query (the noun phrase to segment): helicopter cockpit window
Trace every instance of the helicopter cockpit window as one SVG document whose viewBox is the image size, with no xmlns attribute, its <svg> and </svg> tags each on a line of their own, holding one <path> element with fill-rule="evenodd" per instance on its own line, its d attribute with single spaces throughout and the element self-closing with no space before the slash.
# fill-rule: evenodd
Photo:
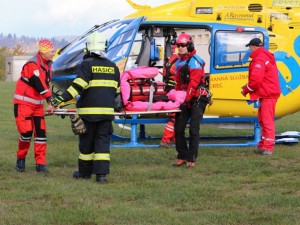
<svg viewBox="0 0 300 225">
<path fill-rule="evenodd" d="M 115 46 L 121 43 L 123 43 L 127 41 L 130 41 L 131 40 L 134 33 L 134 32 L 133 28 L 132 30 L 127 31 L 118 36 L 113 42 L 110 46 L 109 48 L 113 48 Z"/>
<path fill-rule="evenodd" d="M 249 63 L 249 57 L 251 53 L 248 47 L 244 47 L 251 39 L 256 38 L 261 38 L 263 33 L 257 32 L 247 32 L 225 31 L 220 31 L 216 33 L 215 59 L 214 66 L 216 69 L 231 68 L 238 68 L 247 66 Z"/>
<path fill-rule="evenodd" d="M 107 57 L 112 61 L 120 57 L 122 57 L 127 53 L 130 42 L 136 30 L 132 29 L 121 34 L 117 37 L 109 47 L 109 48 L 107 51 Z"/>
</svg>

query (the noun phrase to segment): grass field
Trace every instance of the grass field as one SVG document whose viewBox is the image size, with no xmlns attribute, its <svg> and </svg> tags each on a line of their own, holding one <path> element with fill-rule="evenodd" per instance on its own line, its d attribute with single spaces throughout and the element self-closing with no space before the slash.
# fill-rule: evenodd
<svg viewBox="0 0 300 225">
<path fill-rule="evenodd" d="M 111 173 L 108 177 L 108 185 L 100 185 L 95 182 L 95 177 L 90 180 L 74 180 L 71 176 L 73 171 L 77 169 L 78 147 L 77 137 L 72 134 L 68 118 L 63 120 L 59 117 L 53 116 L 46 119 L 48 131 L 47 167 L 51 173 L 47 176 L 36 173 L 34 157 L 32 145 L 26 160 L 26 173 L 17 173 L 15 169 L 18 134 L 14 121 L 12 99 L 15 82 L 0 82 L 0 187 L 0 224 L 69 224 L 84 225 L 103 224 L 107 225 L 118 224 L 187 224 L 272 224 L 285 225 L 300 224 L 300 145 L 289 146 L 276 144 L 273 156 L 259 156 L 252 153 L 253 148 L 210 148 L 204 147 L 199 149 L 198 160 L 194 169 L 178 168 L 170 167 L 176 156 L 175 149 L 159 148 L 155 149 L 147 148 L 111 149 Z M 277 133 L 293 130 L 300 130 L 300 112 L 281 119 L 276 122 Z M 236 131 L 207 128 L 202 128 L 201 135 L 224 134 L 236 134 L 247 133 L 250 131 Z M 163 125 L 156 125 L 149 130 L 150 135 L 157 136 L 162 135 Z M 116 128 L 116 134 L 121 134 L 120 129 Z M 124 130 L 122 134 L 128 134 Z"/>
</svg>

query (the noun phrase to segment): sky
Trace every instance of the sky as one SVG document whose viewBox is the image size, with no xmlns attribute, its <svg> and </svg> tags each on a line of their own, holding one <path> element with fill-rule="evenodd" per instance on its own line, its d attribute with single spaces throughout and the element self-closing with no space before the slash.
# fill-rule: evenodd
<svg viewBox="0 0 300 225">
<path fill-rule="evenodd" d="M 121 19 L 126 16 L 137 11 L 130 6 L 125 0 L 0 0 L 1 11 L 0 16 L 0 32 L 5 35 L 12 34 L 16 34 L 17 38 L 23 35 L 31 37 L 42 37 L 47 38 L 70 35 L 78 36 L 84 33 L 96 24 L 100 24 L 115 19 Z M 135 4 L 148 5 L 154 7 L 179 0 L 132 0 Z"/>
</svg>

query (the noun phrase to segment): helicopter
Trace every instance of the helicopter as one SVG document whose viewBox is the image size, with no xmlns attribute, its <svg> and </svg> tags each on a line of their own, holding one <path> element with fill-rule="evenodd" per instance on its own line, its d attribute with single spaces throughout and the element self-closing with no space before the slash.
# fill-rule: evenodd
<svg viewBox="0 0 300 225">
<path fill-rule="evenodd" d="M 116 63 L 121 73 L 140 66 L 155 66 L 162 72 L 164 60 L 172 55 L 172 39 L 184 31 L 192 36 L 197 53 L 205 62 L 205 72 L 209 77 L 209 84 L 210 90 L 213 94 L 213 105 L 206 108 L 205 115 L 218 118 L 225 117 L 256 117 L 259 104 L 258 101 L 251 102 L 249 96 L 245 97 L 241 95 L 241 87 L 247 83 L 250 51 L 245 45 L 253 38 L 260 38 L 265 48 L 274 54 L 278 67 L 281 91 L 281 95 L 277 102 L 275 115 L 277 119 L 300 110 L 300 104 L 293 104 L 300 99 L 300 1 L 262 0 L 249 1 L 219 0 L 210 1 L 206 0 L 182 0 L 152 8 L 147 5 L 138 5 L 129 0 L 125 0 L 137 11 L 119 20 L 114 20 L 95 26 L 62 49 L 54 60 L 52 82 L 58 90 L 65 91 L 76 77 L 77 73 L 76 65 L 83 60 L 85 45 L 88 36 L 94 32 L 101 32 L 107 39 L 107 58 Z M 151 61 L 149 56 L 151 52 L 149 38 L 154 39 L 157 47 L 160 51 L 159 60 Z"/>
</svg>

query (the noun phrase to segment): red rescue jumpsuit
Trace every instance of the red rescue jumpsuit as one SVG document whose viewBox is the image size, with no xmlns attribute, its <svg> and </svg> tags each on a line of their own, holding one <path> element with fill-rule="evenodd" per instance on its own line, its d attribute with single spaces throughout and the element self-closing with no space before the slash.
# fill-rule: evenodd
<svg viewBox="0 0 300 225">
<path fill-rule="evenodd" d="M 23 67 L 20 78 L 17 83 L 14 96 L 14 111 L 16 124 L 20 134 L 19 141 L 19 148 L 17 152 L 17 158 L 21 159 L 25 158 L 30 147 L 31 138 L 34 130 L 34 148 L 36 164 L 46 165 L 45 159 L 47 139 L 46 138 L 46 125 L 44 119 L 44 98 L 49 102 L 52 98 L 52 94 L 49 85 L 51 78 L 51 67 L 52 61 L 45 61 L 38 52 L 33 58 L 29 59 Z"/>
<path fill-rule="evenodd" d="M 261 128 L 262 138 L 257 147 L 266 150 L 273 151 L 275 139 L 275 124 L 274 119 L 276 102 L 279 97 L 281 92 L 277 68 L 275 59 L 273 54 L 268 51 L 262 46 L 250 55 L 252 61 L 249 66 L 249 74 L 248 83 L 245 85 L 243 90 L 244 94 L 250 94 L 250 100 L 254 101 L 258 99 L 260 100 L 260 104 L 258 112 L 258 118 Z"/>
</svg>

